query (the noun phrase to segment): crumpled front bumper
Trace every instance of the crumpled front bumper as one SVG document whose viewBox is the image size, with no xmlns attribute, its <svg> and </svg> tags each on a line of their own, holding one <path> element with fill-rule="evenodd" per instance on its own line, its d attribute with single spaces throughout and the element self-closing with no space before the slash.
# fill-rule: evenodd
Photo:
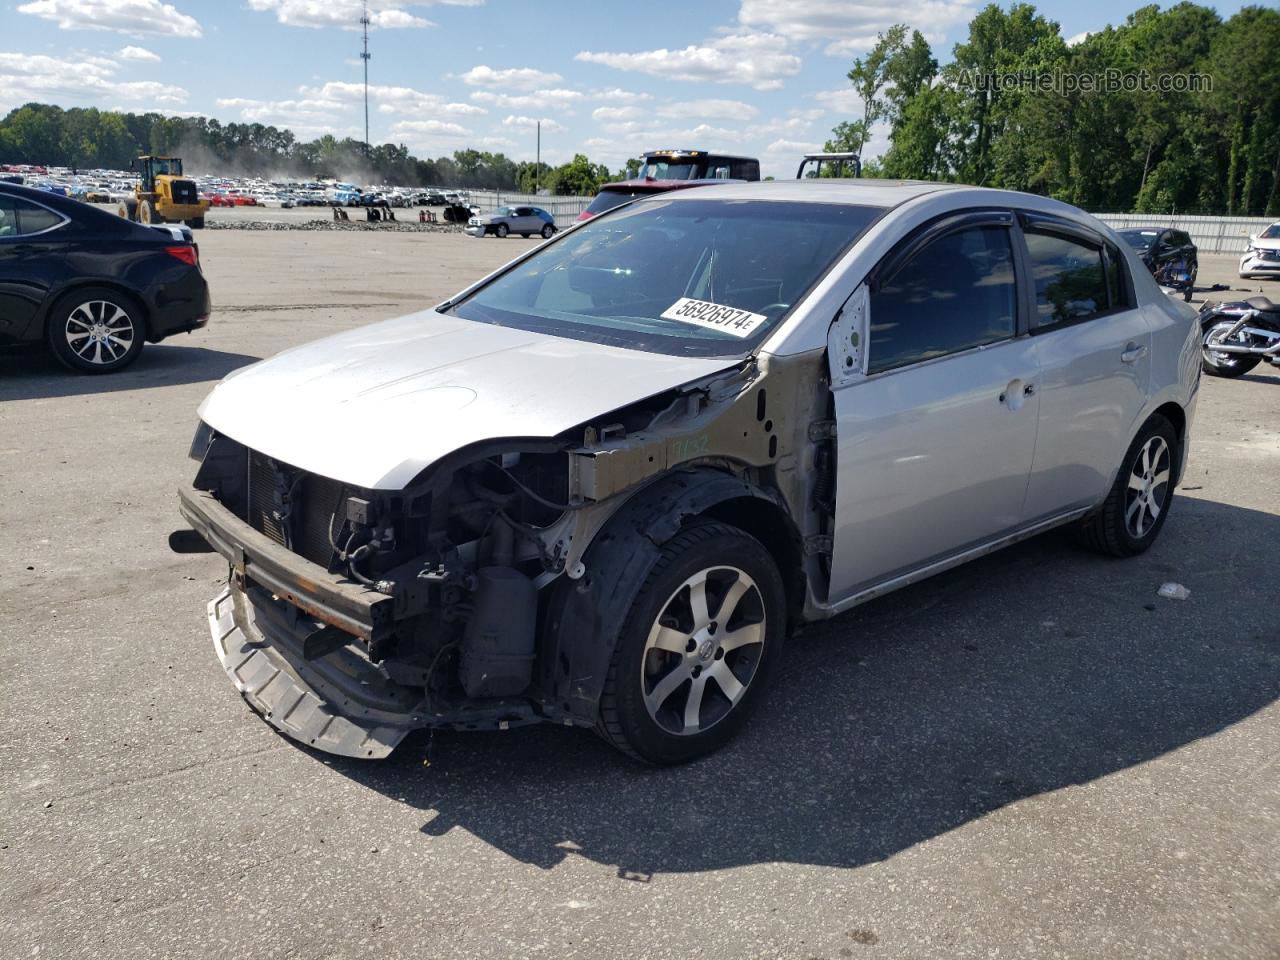
<svg viewBox="0 0 1280 960">
<path fill-rule="evenodd" d="M 216 653 L 225 672 L 250 706 L 279 731 L 308 746 L 334 754 L 365 759 L 386 757 L 412 729 L 425 726 L 422 705 L 408 689 L 386 681 L 372 665 L 353 653 L 344 658 L 341 653 L 310 661 L 301 654 L 301 637 L 282 620 L 273 620 L 265 609 L 252 602 L 247 593 L 232 584 L 208 604 L 208 619 Z"/>
</svg>

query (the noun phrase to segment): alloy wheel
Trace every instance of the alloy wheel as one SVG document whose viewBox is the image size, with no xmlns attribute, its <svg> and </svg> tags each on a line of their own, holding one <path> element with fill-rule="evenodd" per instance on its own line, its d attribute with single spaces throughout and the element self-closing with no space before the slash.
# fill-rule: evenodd
<svg viewBox="0 0 1280 960">
<path fill-rule="evenodd" d="M 135 327 L 127 311 L 117 304 L 102 300 L 92 300 L 81 304 L 69 313 L 65 326 L 66 341 L 72 352 L 83 361 L 97 365 L 110 365 L 125 357 L 134 343 Z"/>
<path fill-rule="evenodd" d="M 1126 494 L 1125 515 L 1126 528 L 1131 536 L 1141 540 L 1152 529 L 1164 509 L 1170 493 L 1170 477 L 1171 457 L 1169 445 L 1161 435 L 1150 438 L 1143 446 L 1132 467 Z"/>
<path fill-rule="evenodd" d="M 766 634 L 764 602 L 756 582 L 742 570 L 731 566 L 718 566 L 699 571 L 684 582 L 665 603 L 649 633 L 644 650 L 641 680 L 643 699 L 651 718 L 666 732 L 678 735 L 701 734 L 725 718 L 744 697 L 762 659 Z"/>
</svg>

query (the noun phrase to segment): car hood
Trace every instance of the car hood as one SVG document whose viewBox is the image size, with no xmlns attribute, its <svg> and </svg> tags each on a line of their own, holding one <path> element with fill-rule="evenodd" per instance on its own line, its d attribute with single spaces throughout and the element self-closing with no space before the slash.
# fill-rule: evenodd
<svg viewBox="0 0 1280 960">
<path fill-rule="evenodd" d="M 285 351 L 275 357 L 234 372 L 216 386 L 200 407 L 200 418 L 211 427 L 250 448 L 309 472 L 367 488 L 400 490 L 423 469 L 450 452 L 477 442 L 508 437 L 550 437 L 618 408 L 728 368 L 737 361 L 720 358 L 687 358 L 642 352 L 463 320 L 430 310 L 374 324 Z"/>
<path fill-rule="evenodd" d="M 1249 241 L 1249 246 L 1257 249 L 1280 250 L 1280 238 L 1258 238 Z"/>
</svg>

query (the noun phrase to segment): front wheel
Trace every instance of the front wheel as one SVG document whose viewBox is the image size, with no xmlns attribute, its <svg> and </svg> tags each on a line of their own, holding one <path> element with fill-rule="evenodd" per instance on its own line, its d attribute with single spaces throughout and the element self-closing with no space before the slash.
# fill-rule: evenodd
<svg viewBox="0 0 1280 960">
<path fill-rule="evenodd" d="M 109 288 L 85 288 L 67 295 L 55 307 L 46 330 L 47 341 L 53 353 L 63 364 L 76 371 L 95 374 L 116 372 L 130 365 L 142 350 L 145 337 L 145 323 L 140 306 L 131 298 Z"/>
<path fill-rule="evenodd" d="M 1209 375 L 1225 378 L 1233 378 L 1242 376 L 1250 371 L 1259 363 L 1261 358 L 1255 355 L 1233 353 L 1212 349 L 1212 345 L 1220 340 L 1236 325 L 1236 321 L 1222 321 L 1203 331 L 1202 352 L 1202 370 Z M 1240 334 L 1230 342 L 1234 345 L 1248 345 L 1248 335 Z"/>
<path fill-rule="evenodd" d="M 1173 497 L 1175 473 L 1179 462 L 1178 438 L 1172 424 L 1161 415 L 1151 417 L 1139 432 L 1126 454 L 1108 496 L 1098 511 L 1081 522 L 1079 532 L 1084 543 L 1099 552 L 1119 557 L 1133 556 L 1147 550 L 1154 542 L 1167 518 Z"/>
<path fill-rule="evenodd" d="M 505 223 L 499 223 L 495 229 L 495 235 L 501 239 L 508 237 L 509 229 Z"/>
<path fill-rule="evenodd" d="M 555 228 L 550 224 L 545 224 L 541 231 L 541 235 L 543 239 L 549 239 L 555 234 Z"/>
<path fill-rule="evenodd" d="M 719 522 L 699 522 L 681 531 L 665 545 L 637 595 L 620 632 L 601 699 L 598 732 L 613 745 L 634 758 L 654 764 L 680 764 L 716 750 L 736 734 L 760 696 L 784 639 L 786 611 L 784 588 L 775 561 L 759 541 L 742 531 Z"/>
</svg>

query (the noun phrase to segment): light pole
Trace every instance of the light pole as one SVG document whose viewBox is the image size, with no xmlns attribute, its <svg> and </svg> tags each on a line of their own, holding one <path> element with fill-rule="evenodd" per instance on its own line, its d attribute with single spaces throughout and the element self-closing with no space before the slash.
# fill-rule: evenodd
<svg viewBox="0 0 1280 960">
<path fill-rule="evenodd" d="M 370 23 L 367 0 L 365 0 L 363 14 L 360 20 L 363 33 L 363 50 L 360 56 L 363 62 L 364 84 L 364 117 L 365 135 L 364 139 L 366 154 L 370 153 L 369 132 L 368 89 L 368 65 L 371 55 L 368 50 L 368 27 Z"/>
<path fill-rule="evenodd" d="M 535 188 L 534 195 L 538 196 L 540 171 L 540 119 L 536 126 L 535 180 Z"/>
</svg>

